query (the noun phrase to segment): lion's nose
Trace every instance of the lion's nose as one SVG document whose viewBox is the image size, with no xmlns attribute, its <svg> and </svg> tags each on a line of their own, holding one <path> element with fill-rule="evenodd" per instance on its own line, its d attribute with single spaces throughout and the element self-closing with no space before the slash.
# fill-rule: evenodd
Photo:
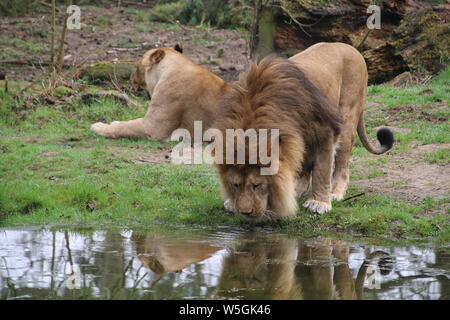
<svg viewBox="0 0 450 320">
<path fill-rule="evenodd" d="M 245 209 L 238 211 L 243 215 L 248 215 L 246 216 L 253 214 L 253 212 L 252 208 L 245 208 Z"/>
<path fill-rule="evenodd" d="M 133 81 L 131 84 L 132 91 L 133 90 L 135 90 L 136 91 L 140 89 L 140 85 Z"/>
</svg>

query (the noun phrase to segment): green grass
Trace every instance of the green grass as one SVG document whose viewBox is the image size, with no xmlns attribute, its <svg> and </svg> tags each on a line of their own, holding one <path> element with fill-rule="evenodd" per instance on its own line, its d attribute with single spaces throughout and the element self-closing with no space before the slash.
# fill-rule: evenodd
<svg viewBox="0 0 450 320">
<path fill-rule="evenodd" d="M 433 164 L 446 165 L 450 164 L 450 149 L 446 148 L 448 149 L 442 149 L 432 153 L 424 154 L 423 156 L 427 162 Z"/>
<path fill-rule="evenodd" d="M 138 24 L 135 26 L 136 30 L 137 31 L 141 33 L 147 33 L 151 31 L 151 27 L 147 25 L 143 24 Z"/>
<path fill-rule="evenodd" d="M 104 225 L 149 227 L 158 224 L 170 225 L 227 226 L 240 226 L 246 223 L 225 213 L 214 168 L 206 165 L 197 166 L 176 166 L 169 164 L 135 164 L 132 159 L 142 156 L 150 156 L 162 148 L 170 150 L 170 145 L 144 139 L 136 140 L 127 139 L 111 140 L 97 136 L 89 130 L 91 124 L 101 119 L 107 122 L 140 117 L 144 114 L 107 99 L 87 104 L 75 99 L 56 106 L 38 105 L 28 111 L 24 119 L 19 117 L 20 111 L 10 107 L 14 105 L 11 95 L 0 90 L 0 226 L 92 223 L 99 226 Z M 443 242 L 450 241 L 449 212 L 440 210 L 450 199 L 436 200 L 428 198 L 419 203 L 413 203 L 387 196 L 381 189 L 379 193 L 370 193 L 353 185 L 348 192 L 348 197 L 365 191 L 364 196 L 341 203 L 334 203 L 334 211 L 319 217 L 301 209 L 296 217 L 278 224 L 274 228 L 297 234 L 311 234 L 331 232 L 345 232 L 367 236 L 402 239 L 425 239 Z M 429 85 L 404 89 L 395 89 L 379 86 L 370 88 L 370 100 L 380 103 L 379 107 L 368 108 L 366 118 L 368 132 L 373 135 L 382 118 L 386 119 L 381 124 L 394 125 L 403 128 L 409 128 L 410 132 L 397 135 L 398 144 L 391 154 L 408 149 L 412 144 L 441 143 L 450 143 L 450 132 L 448 122 L 434 123 L 414 118 L 396 119 L 394 123 L 384 116 L 386 111 L 395 106 L 398 101 L 432 110 L 432 106 L 448 100 L 447 78 L 441 76 Z M 389 162 L 388 156 L 367 158 L 364 163 L 370 170 L 364 173 L 358 172 L 350 179 L 380 177 L 385 173 L 377 167 Z M 444 149 L 434 153 L 422 155 L 429 163 L 448 164 L 449 150 Z M 421 101 L 414 94 L 430 88 L 438 95 L 433 98 L 425 97 Z M 354 150 L 354 156 L 369 156 L 358 141 Z"/>
<path fill-rule="evenodd" d="M 111 16 L 105 15 L 100 15 L 96 17 L 95 22 L 95 23 L 98 28 L 103 30 L 106 29 L 113 24 L 112 21 L 113 18 Z"/>
<path fill-rule="evenodd" d="M 103 117 L 106 121 L 143 116 L 113 101 L 103 100 L 91 105 L 86 105 L 76 101 L 60 108 L 41 106 L 29 114 L 25 121 L 18 121 L 10 109 L 11 100 L 2 92 L 3 101 L 1 105 L 2 123 L 0 142 L 0 174 L 2 181 L 0 188 L 0 211 L 3 223 L 44 224 L 48 222 L 122 222 L 150 224 L 158 220 L 174 223 L 187 223 L 192 222 L 207 223 L 211 221 L 226 223 L 231 218 L 221 210 L 221 201 L 216 192 L 218 187 L 212 168 L 202 166 L 173 168 L 171 164 L 137 165 L 132 162 L 133 156 L 149 155 L 164 144 L 146 140 L 109 140 L 96 136 L 89 131 L 90 124 Z"/>
<path fill-rule="evenodd" d="M 404 130 L 395 133 L 396 146 L 392 152 L 400 151 L 404 151 L 414 144 L 424 145 L 427 144 L 437 144 L 448 143 L 450 140 L 450 125 L 448 120 L 450 117 L 450 68 L 448 68 L 439 74 L 433 81 L 426 85 L 417 85 L 405 88 L 397 88 L 384 85 L 370 86 L 368 90 L 368 100 L 379 105 L 366 107 L 365 113 L 366 127 L 369 135 L 375 136 L 376 127 L 387 125 L 399 128 Z M 354 155 L 365 156 L 370 155 L 362 146 L 358 140 L 354 149 Z"/>
<path fill-rule="evenodd" d="M 289 220 L 282 223 L 284 228 L 291 232 L 302 230 L 322 230 L 326 225 L 329 229 L 342 232 L 344 231 L 365 236 L 379 236 L 400 239 L 404 238 L 417 239 L 433 236 L 449 241 L 448 234 L 449 229 L 448 218 L 444 215 L 428 216 L 424 216 L 424 212 L 433 208 L 442 203 L 442 201 L 435 201 L 431 199 L 425 199 L 421 205 L 417 206 L 408 204 L 397 199 L 377 194 L 367 194 L 363 196 L 343 203 L 335 202 L 333 211 L 326 214 L 319 218 L 303 210 L 297 217 Z M 361 192 L 358 188 L 353 187 L 349 189 L 349 194 L 357 194 Z M 444 200 L 448 202 L 449 198 Z"/>
<path fill-rule="evenodd" d="M 0 37 L 0 45 L 2 46 L 2 50 L 0 52 L 0 59 L 2 60 L 15 59 L 23 57 L 25 52 L 28 54 L 34 55 L 41 54 L 48 51 L 48 45 L 46 40 L 39 42 L 24 41 L 24 40 L 12 38 Z M 35 36 L 37 32 L 42 31 L 41 29 L 37 29 L 32 32 Z"/>
</svg>

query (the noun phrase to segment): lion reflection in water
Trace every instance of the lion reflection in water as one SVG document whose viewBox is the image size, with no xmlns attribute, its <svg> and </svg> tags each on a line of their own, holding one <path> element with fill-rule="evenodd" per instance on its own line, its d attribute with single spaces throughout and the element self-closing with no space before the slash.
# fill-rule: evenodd
<svg viewBox="0 0 450 320">
<path fill-rule="evenodd" d="M 356 295 L 354 283 L 348 264 L 349 247 L 347 243 L 339 241 L 320 241 L 308 243 L 300 243 L 296 240 L 281 236 L 278 236 L 268 240 L 245 243 L 233 250 L 225 259 L 216 295 L 231 298 L 241 297 L 247 299 L 315 300 L 322 299 L 330 300 L 335 299 L 356 299 Z"/>
<path fill-rule="evenodd" d="M 237 240 L 237 245 L 230 246 L 223 260 L 222 269 L 213 298 L 267 299 L 284 300 L 328 300 L 341 299 L 346 300 L 361 299 L 368 263 L 368 259 L 360 268 L 358 277 L 354 280 L 348 264 L 349 254 L 349 246 L 346 242 L 326 240 L 322 241 L 303 242 L 283 235 L 262 235 L 248 234 Z M 178 272 L 192 264 L 200 262 L 209 258 L 217 252 L 223 249 L 203 242 L 186 239 L 173 239 L 157 236 L 133 236 L 132 240 L 136 241 L 138 257 L 145 267 L 160 275 L 170 272 Z"/>
</svg>

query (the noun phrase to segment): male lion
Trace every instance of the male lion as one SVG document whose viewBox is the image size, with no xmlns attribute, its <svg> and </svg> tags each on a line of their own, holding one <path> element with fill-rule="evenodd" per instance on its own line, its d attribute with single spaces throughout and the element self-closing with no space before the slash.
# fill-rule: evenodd
<svg viewBox="0 0 450 320">
<path fill-rule="evenodd" d="M 175 129 L 182 128 L 189 130 L 193 137 L 194 121 L 199 120 L 203 121 L 203 130 L 209 129 L 217 111 L 218 101 L 228 86 L 226 82 L 207 70 L 197 65 L 183 54 L 181 47 L 177 45 L 174 49 L 165 47 L 150 50 L 137 63 L 137 68 L 132 76 L 132 80 L 136 85 L 147 89 L 152 98 L 151 105 L 143 118 L 127 121 L 115 121 L 110 124 L 96 123 L 91 126 L 92 130 L 98 134 L 109 138 L 136 137 L 145 137 L 155 140 L 167 140 Z"/>
<path fill-rule="evenodd" d="M 368 77 L 365 61 L 359 52 L 351 46 L 340 43 L 319 43 L 288 60 L 277 58 L 266 58 L 258 64 L 254 63 L 226 93 L 219 109 L 221 113 L 213 127 L 218 129 L 225 135 L 226 129 L 279 129 L 279 150 L 278 173 L 270 176 L 261 175 L 261 160 L 255 166 L 246 161 L 244 165 L 235 164 L 216 164 L 227 209 L 241 214 L 255 221 L 276 220 L 295 215 L 298 208 L 296 198 L 305 192 L 311 182 L 312 194 L 303 206 L 314 212 L 322 214 L 331 210 L 331 200 L 343 200 L 349 181 L 349 161 L 356 131 L 359 135 L 362 143 L 370 153 L 381 154 L 391 149 L 393 144 L 393 134 L 387 127 L 379 130 L 377 136 L 382 147 L 376 148 L 371 145 L 366 135 L 363 113 Z"/>
</svg>

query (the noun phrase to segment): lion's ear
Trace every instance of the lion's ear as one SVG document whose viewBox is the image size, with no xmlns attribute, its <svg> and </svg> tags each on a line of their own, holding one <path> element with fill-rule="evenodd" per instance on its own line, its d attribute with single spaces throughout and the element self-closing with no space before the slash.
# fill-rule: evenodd
<svg viewBox="0 0 450 320">
<path fill-rule="evenodd" d="M 176 44 L 174 47 L 174 50 L 178 51 L 179 53 L 183 53 L 183 44 L 179 43 L 180 44 Z"/>
<path fill-rule="evenodd" d="M 161 49 L 157 49 L 150 55 L 149 59 L 152 64 L 156 64 L 160 62 L 165 56 L 165 51 Z"/>
</svg>

